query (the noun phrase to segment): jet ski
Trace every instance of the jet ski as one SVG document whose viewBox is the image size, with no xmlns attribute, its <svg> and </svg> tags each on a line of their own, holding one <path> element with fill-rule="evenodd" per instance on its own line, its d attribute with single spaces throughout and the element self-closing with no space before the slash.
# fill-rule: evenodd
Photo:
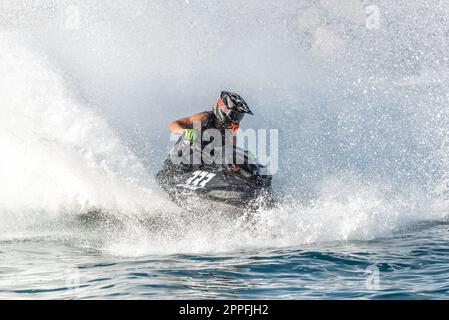
<svg viewBox="0 0 449 320">
<path fill-rule="evenodd" d="M 168 193 L 172 201 L 181 207 L 189 211 L 200 212 L 209 212 L 229 214 L 241 214 L 245 212 L 257 210 L 261 208 L 271 208 L 274 204 L 272 194 L 272 175 L 268 173 L 266 167 L 257 163 L 253 157 L 242 149 L 234 147 L 224 147 L 217 152 L 225 158 L 231 156 L 233 161 L 211 161 L 211 156 L 200 149 L 195 150 L 201 155 L 202 162 L 196 165 L 174 164 L 170 155 L 165 161 L 161 170 L 157 173 L 156 180 L 164 191 Z M 179 151 L 175 147 L 171 154 Z"/>
</svg>

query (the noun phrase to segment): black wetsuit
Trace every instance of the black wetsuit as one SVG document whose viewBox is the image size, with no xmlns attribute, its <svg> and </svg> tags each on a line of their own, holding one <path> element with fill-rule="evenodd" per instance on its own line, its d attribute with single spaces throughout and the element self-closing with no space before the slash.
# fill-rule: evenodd
<svg viewBox="0 0 449 320">
<path fill-rule="evenodd" d="M 192 148 L 194 143 L 185 139 L 182 135 L 176 143 L 169 156 L 164 163 L 162 171 L 188 171 L 193 169 L 197 169 L 203 165 L 201 164 L 193 164 L 193 160 L 194 148 Z M 202 121 L 201 126 L 201 135 L 203 136 L 197 138 L 200 143 L 198 146 L 201 146 L 201 153 L 204 148 L 212 143 L 218 146 L 229 145 L 233 146 L 232 138 L 227 141 L 226 130 L 220 123 L 218 119 L 212 111 L 206 111 L 208 115 L 205 120 Z M 207 134 L 209 129 L 219 130 L 222 141 L 215 144 L 214 137 Z M 176 154 L 180 157 L 190 157 L 190 160 L 182 163 L 173 163 L 171 159 L 173 154 Z M 211 155 L 213 156 L 213 150 Z"/>
</svg>

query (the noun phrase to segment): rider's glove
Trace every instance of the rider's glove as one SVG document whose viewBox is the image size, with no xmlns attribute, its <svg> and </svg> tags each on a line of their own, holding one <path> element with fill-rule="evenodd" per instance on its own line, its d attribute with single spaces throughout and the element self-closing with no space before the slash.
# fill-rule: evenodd
<svg viewBox="0 0 449 320">
<path fill-rule="evenodd" d="M 185 129 L 184 132 L 183 137 L 184 135 L 184 139 L 189 141 L 193 141 L 195 140 L 197 135 L 196 136 L 196 132 L 192 129 Z"/>
<path fill-rule="evenodd" d="M 257 158 L 255 154 L 250 150 L 246 150 L 245 152 L 247 156 L 250 163 L 254 163 L 254 165 L 257 161 Z"/>
</svg>

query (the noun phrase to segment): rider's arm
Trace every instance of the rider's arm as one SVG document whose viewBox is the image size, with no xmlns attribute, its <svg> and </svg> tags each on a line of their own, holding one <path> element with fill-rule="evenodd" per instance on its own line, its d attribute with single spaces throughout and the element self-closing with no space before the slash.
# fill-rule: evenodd
<svg viewBox="0 0 449 320">
<path fill-rule="evenodd" d="M 195 122 L 199 122 L 203 123 L 207 118 L 209 113 L 205 112 L 201 112 L 189 117 L 187 117 L 181 118 L 170 123 L 169 128 L 170 131 L 177 134 L 183 134 L 185 129 L 192 129 L 193 127 L 193 123 Z"/>
</svg>

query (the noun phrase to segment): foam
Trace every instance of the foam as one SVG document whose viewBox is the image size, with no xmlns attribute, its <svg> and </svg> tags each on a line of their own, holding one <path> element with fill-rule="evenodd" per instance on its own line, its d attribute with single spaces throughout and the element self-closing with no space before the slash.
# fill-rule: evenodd
<svg viewBox="0 0 449 320">
<path fill-rule="evenodd" d="M 131 5 L 127 2 L 44 1 L 28 6 L 12 6 L 13 1 L 3 1 L 0 62 L 0 147 L 2 151 L 0 171 L 0 213 L 2 240 L 52 235 L 57 238 L 85 237 L 90 245 L 112 254 L 123 255 L 169 254 L 183 252 L 218 252 L 251 248 L 290 246 L 329 241 L 367 240 L 391 236 L 403 228 L 424 220 L 446 220 L 448 159 L 447 154 L 447 69 L 445 33 L 447 25 L 444 1 L 436 8 L 425 8 L 418 1 L 392 5 L 390 1 L 380 1 L 381 24 L 379 30 L 367 30 L 364 23 L 363 2 L 354 0 L 357 5 L 340 7 L 335 1 L 285 1 L 270 4 L 254 1 L 225 3 L 168 1 L 158 4 L 136 1 Z M 257 213 L 249 224 L 246 217 L 230 221 L 212 217 L 190 217 L 169 202 L 151 179 L 167 151 L 168 132 L 165 125 L 174 118 L 208 108 L 223 87 L 240 92 L 256 111 L 256 116 L 245 121 L 245 126 L 280 128 L 280 169 L 273 186 L 278 191 L 279 209 Z M 118 217 L 124 228 L 101 228 L 91 232 L 70 223 L 68 218 L 93 209 L 101 209 Z M 80 17 L 79 29 L 66 28 L 66 10 L 69 5 L 78 6 Z"/>
</svg>

